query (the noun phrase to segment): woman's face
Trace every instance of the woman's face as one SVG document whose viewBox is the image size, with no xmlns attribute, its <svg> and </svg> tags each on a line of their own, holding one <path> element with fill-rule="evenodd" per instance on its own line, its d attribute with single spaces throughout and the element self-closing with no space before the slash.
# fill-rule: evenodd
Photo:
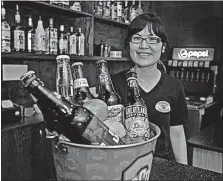
<svg viewBox="0 0 223 181">
<path fill-rule="evenodd" d="M 157 63 L 160 58 L 162 49 L 162 42 L 160 41 L 157 43 L 152 43 L 154 44 L 147 43 L 145 39 L 142 39 L 144 40 L 140 43 L 132 43 L 134 42 L 130 41 L 130 56 L 134 63 L 140 67 L 145 67 L 153 65 Z M 137 41 L 141 38 L 154 37 L 155 39 L 160 37 L 155 35 L 155 34 L 152 29 L 152 27 L 146 26 L 143 30 L 133 35 L 131 39 L 133 40 L 133 38 Z"/>
</svg>

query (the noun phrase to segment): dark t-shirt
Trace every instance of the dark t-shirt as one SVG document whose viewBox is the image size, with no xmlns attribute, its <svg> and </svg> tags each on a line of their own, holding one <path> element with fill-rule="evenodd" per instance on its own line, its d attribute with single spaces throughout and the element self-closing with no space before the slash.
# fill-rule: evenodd
<svg viewBox="0 0 223 181">
<path fill-rule="evenodd" d="M 149 121 L 157 125 L 161 130 L 161 134 L 157 141 L 155 155 L 164 158 L 171 160 L 174 160 L 174 157 L 170 140 L 170 126 L 184 125 L 188 119 L 188 112 L 185 97 L 182 86 L 180 81 L 162 72 L 160 79 L 153 89 L 147 93 L 140 86 L 140 93 L 146 104 L 148 113 L 148 117 Z M 126 98 L 127 82 L 126 74 L 127 70 L 125 70 L 116 74 L 112 76 L 114 87 L 118 94 L 121 96 L 123 104 L 124 104 Z M 168 110 L 167 108 L 171 108 Z M 164 107 L 161 106 L 164 105 Z"/>
</svg>

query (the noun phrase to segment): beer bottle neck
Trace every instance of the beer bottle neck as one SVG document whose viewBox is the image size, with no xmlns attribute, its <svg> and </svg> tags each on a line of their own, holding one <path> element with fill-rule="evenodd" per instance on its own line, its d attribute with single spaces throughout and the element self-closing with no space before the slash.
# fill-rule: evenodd
<svg viewBox="0 0 223 181">
<path fill-rule="evenodd" d="M 137 79 L 135 78 L 130 78 L 126 81 L 128 82 L 127 93 L 128 91 L 127 97 L 127 101 L 134 102 L 136 102 L 141 101 L 141 97 L 139 87 L 137 81 Z"/>
</svg>

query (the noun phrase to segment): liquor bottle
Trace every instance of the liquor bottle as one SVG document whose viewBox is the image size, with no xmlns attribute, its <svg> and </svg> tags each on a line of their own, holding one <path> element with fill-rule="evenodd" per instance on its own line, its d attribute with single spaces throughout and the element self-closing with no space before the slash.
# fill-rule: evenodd
<svg viewBox="0 0 223 181">
<path fill-rule="evenodd" d="M 60 25 L 59 40 L 59 44 L 58 44 L 59 46 L 58 51 L 59 49 L 59 54 L 68 54 L 68 44 L 66 32 L 64 30 L 64 25 Z"/>
<path fill-rule="evenodd" d="M 104 2 L 105 4 L 105 5 L 103 9 L 103 17 L 106 18 L 110 18 L 111 16 L 111 9 L 110 8 L 111 4 L 110 0 L 106 1 L 108 2 Z"/>
<path fill-rule="evenodd" d="M 138 1 L 138 6 L 136 10 L 136 16 L 141 15 L 139 14 L 143 14 L 143 11 L 141 5 L 141 0 Z"/>
<path fill-rule="evenodd" d="M 67 55 L 59 55 L 56 57 L 57 65 L 56 83 L 56 89 L 59 94 L 66 100 L 71 101 L 69 102 L 75 103 L 73 97 L 74 96 L 73 89 L 73 79 L 70 64 L 70 57 Z"/>
<path fill-rule="evenodd" d="M 81 12 L 81 5 L 79 1 L 75 1 L 71 7 L 70 8 L 70 9 Z"/>
<path fill-rule="evenodd" d="M 113 20 L 117 20 L 117 5 L 116 1 L 112 0 L 111 7 L 111 19 Z"/>
<path fill-rule="evenodd" d="M 2 0 L 1 14 L 2 18 L 1 29 L 2 27 L 1 42 L 1 52 L 11 52 L 11 28 L 6 19 L 6 10 L 5 10 L 3 1 Z"/>
<path fill-rule="evenodd" d="M 24 86 L 34 100 L 40 108 L 44 117 L 46 124 L 47 129 L 51 132 L 56 131 L 60 134 L 62 134 L 75 143 L 91 144 L 91 139 L 90 135 L 89 128 L 94 120 L 97 124 L 98 128 L 102 130 L 102 134 L 100 135 L 95 134 L 98 144 L 113 145 L 117 145 L 126 144 L 118 137 L 102 122 L 105 117 L 99 117 L 102 115 L 96 115 L 101 112 L 97 112 L 95 115 L 91 112 L 94 112 L 94 106 L 97 106 L 101 108 L 101 110 L 105 110 L 106 106 L 104 102 L 96 99 L 93 100 L 85 106 L 76 106 L 65 100 L 63 100 L 59 94 L 52 91 L 45 87 L 43 82 L 41 82 L 39 78 L 37 78 L 34 71 L 29 71 L 20 78 Z"/>
<path fill-rule="evenodd" d="M 130 14 L 129 20 L 131 21 L 137 16 L 136 11 L 136 7 L 137 9 L 135 2 L 135 0 L 132 0 L 132 4 L 130 8 L 130 12 L 129 16 Z"/>
<path fill-rule="evenodd" d="M 149 137 L 149 125 L 147 109 L 145 103 L 140 94 L 140 91 L 137 80 L 137 73 L 131 70 L 126 73 L 127 83 L 127 92 L 123 114 L 123 124 L 127 131 L 126 136 L 127 134 L 127 138 L 134 139 L 132 138 L 147 140 Z"/>
<path fill-rule="evenodd" d="M 77 43 L 76 36 L 74 32 L 73 27 L 70 27 L 69 42 L 68 40 L 69 44 L 68 42 L 69 46 L 69 54 L 74 55 L 78 54 L 77 53 L 76 49 L 77 45 Z"/>
<path fill-rule="evenodd" d="M 50 18 L 49 21 L 49 27 L 45 29 L 46 39 L 46 54 L 55 54 L 56 56 L 57 52 L 57 35 L 58 31 L 57 33 L 57 28 L 54 28 L 53 22 L 53 18 Z"/>
<path fill-rule="evenodd" d="M 43 29 L 43 23 L 41 19 L 41 16 L 39 16 L 39 18 L 36 30 L 36 53 L 39 54 L 45 53 L 46 49 L 46 43 L 45 39 L 46 39 L 44 27 Z"/>
<path fill-rule="evenodd" d="M 78 28 L 78 33 L 77 31 L 76 36 L 77 40 L 76 38 L 77 42 L 77 55 L 82 56 L 84 56 L 85 42 L 85 37 L 83 33 L 81 32 L 81 28 Z"/>
<path fill-rule="evenodd" d="M 19 9 L 18 4 L 16 4 L 16 8 L 15 21 L 15 25 L 12 29 L 12 51 L 21 52 L 25 51 L 25 32 L 23 26 L 19 23 L 21 23 L 21 19 Z"/>
<path fill-rule="evenodd" d="M 66 8 L 70 8 L 69 1 L 70 0 L 63 0 L 62 3 L 63 3 L 63 7 Z"/>
<path fill-rule="evenodd" d="M 33 26 L 33 23 L 32 18 L 33 17 L 29 16 L 28 21 L 28 26 L 25 31 L 26 47 L 26 51 L 29 52 L 34 52 L 35 50 L 35 30 Z"/>
<path fill-rule="evenodd" d="M 117 21 L 121 21 L 122 19 L 122 3 L 123 2 L 119 1 L 117 3 Z"/>
<path fill-rule="evenodd" d="M 103 13 L 103 7 L 102 0 L 99 0 L 95 8 L 96 8 L 95 12 L 95 16 L 102 17 Z M 96 2 L 95 3 L 96 5 Z"/>
<path fill-rule="evenodd" d="M 101 39 L 100 44 L 100 56 L 103 57 L 104 57 L 104 55 L 105 43 L 103 39 Z"/>
<path fill-rule="evenodd" d="M 110 74 L 107 67 L 107 62 L 104 60 L 99 60 L 96 62 L 97 70 L 98 89 L 98 98 L 102 100 L 107 104 L 108 108 L 109 114 L 107 119 L 113 119 L 120 122 L 122 121 L 122 114 L 123 106 L 121 103 L 121 99 L 120 97 L 114 89 L 113 84 L 111 79 Z"/>
<path fill-rule="evenodd" d="M 50 4 L 52 4 L 59 5 L 59 1 L 57 0 L 50 0 Z"/>
<path fill-rule="evenodd" d="M 128 6 L 128 0 L 125 0 L 125 3 L 123 11 L 123 22 L 128 23 L 129 23 L 129 19 L 130 15 L 128 14 L 130 14 L 130 10 Z"/>
<path fill-rule="evenodd" d="M 88 101 L 94 98 L 94 97 L 91 93 L 89 89 L 89 87 L 87 79 L 84 77 L 83 72 L 83 67 L 84 67 L 83 63 L 79 62 L 76 62 L 72 64 L 73 75 L 74 83 L 73 82 L 74 94 L 75 100 L 78 104 L 82 105 Z"/>
</svg>

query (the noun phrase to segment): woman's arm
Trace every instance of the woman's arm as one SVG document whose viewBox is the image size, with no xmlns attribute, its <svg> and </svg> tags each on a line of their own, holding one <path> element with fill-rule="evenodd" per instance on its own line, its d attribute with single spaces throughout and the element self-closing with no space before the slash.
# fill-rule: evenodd
<svg viewBox="0 0 223 181">
<path fill-rule="evenodd" d="M 183 125 L 178 125 L 176 126 L 170 126 L 170 140 L 172 145 L 173 151 L 176 161 L 176 162 L 184 164 L 188 164 L 187 159 L 187 151 L 186 140 Z"/>
</svg>

